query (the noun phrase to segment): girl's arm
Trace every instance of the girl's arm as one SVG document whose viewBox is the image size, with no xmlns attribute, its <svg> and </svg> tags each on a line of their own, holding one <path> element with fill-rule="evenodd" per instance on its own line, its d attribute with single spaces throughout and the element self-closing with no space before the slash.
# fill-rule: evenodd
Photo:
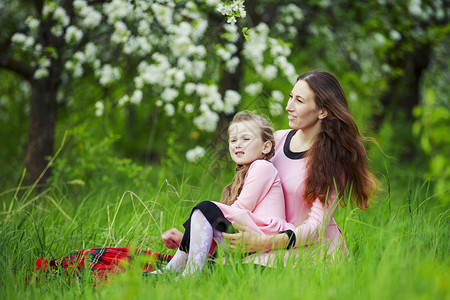
<svg viewBox="0 0 450 300">
<path fill-rule="evenodd" d="M 233 226 L 241 232 L 234 234 L 228 234 L 224 233 L 223 236 L 229 243 L 231 249 L 238 249 L 247 252 L 259 251 L 263 252 L 276 249 L 287 248 L 289 241 L 289 237 L 286 233 L 269 236 L 257 233 L 241 225 L 233 222 Z M 294 247 L 302 246 L 316 242 L 321 233 L 333 216 L 337 206 L 337 201 L 333 201 L 326 208 L 324 206 L 319 199 L 316 199 L 311 208 L 308 219 L 302 224 L 293 229 L 295 240 Z M 333 200 L 336 198 L 332 196 Z"/>
<path fill-rule="evenodd" d="M 257 160 L 251 164 L 244 182 L 244 185 L 237 199 L 231 206 L 234 207 L 252 212 L 256 207 L 259 203 L 265 196 L 271 188 L 276 178 L 278 173 L 274 166 L 269 162 L 265 160 Z"/>
<path fill-rule="evenodd" d="M 169 249 L 173 249 L 178 248 L 181 242 L 183 235 L 183 233 L 176 228 L 171 228 L 162 234 L 162 238 L 164 243 Z"/>
</svg>

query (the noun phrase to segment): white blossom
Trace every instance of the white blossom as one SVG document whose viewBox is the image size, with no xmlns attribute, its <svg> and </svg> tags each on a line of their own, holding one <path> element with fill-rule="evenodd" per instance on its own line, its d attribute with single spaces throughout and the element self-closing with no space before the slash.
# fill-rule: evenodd
<svg viewBox="0 0 450 300">
<path fill-rule="evenodd" d="M 238 31 L 238 26 L 235 24 L 225 24 L 224 27 L 225 31 L 226 29 L 226 34 L 223 36 L 231 43 L 236 43 L 238 40 L 240 36 L 239 32 Z"/>
<path fill-rule="evenodd" d="M 220 1 L 221 0 L 206 0 L 205 3 L 209 6 L 213 7 L 217 7 L 219 5 Z"/>
<path fill-rule="evenodd" d="M 280 103 L 277 103 L 271 102 L 269 108 L 270 106 L 270 111 L 273 116 L 278 116 L 282 114 L 283 112 L 283 108 Z"/>
<path fill-rule="evenodd" d="M 133 94 L 129 100 L 130 103 L 135 104 L 137 105 L 141 103 L 143 96 L 143 92 L 140 90 L 138 89 L 134 91 Z"/>
<path fill-rule="evenodd" d="M 64 36 L 66 43 L 75 43 L 79 42 L 82 38 L 83 36 L 83 32 L 75 26 L 71 25 L 73 26 L 69 26 L 66 30 L 65 36 Z"/>
<path fill-rule="evenodd" d="M 410 0 L 408 9 L 409 11 L 413 16 L 425 18 L 426 17 L 426 13 L 422 10 L 421 5 L 421 0 Z"/>
<path fill-rule="evenodd" d="M 104 111 L 104 106 L 103 102 L 99 101 L 98 100 L 95 104 L 96 109 L 95 111 L 95 115 L 98 116 L 98 117 L 103 115 Z"/>
<path fill-rule="evenodd" d="M 291 63 L 289 62 L 288 61 L 286 57 L 282 56 L 278 56 L 275 60 L 275 64 L 277 65 L 279 69 L 283 71 L 284 75 L 288 78 L 293 78 L 295 75 L 295 69 Z"/>
<path fill-rule="evenodd" d="M 151 31 L 150 28 L 150 24 L 151 20 L 147 19 L 143 19 L 139 22 L 138 27 L 138 33 L 143 36 L 149 35 Z"/>
<path fill-rule="evenodd" d="M 51 30 L 52 34 L 58 37 L 61 37 L 63 34 L 63 27 L 59 24 L 57 24 L 51 28 Z"/>
<path fill-rule="evenodd" d="M 131 33 L 128 29 L 125 23 L 121 21 L 118 21 L 114 23 L 114 29 L 115 29 L 112 35 L 111 36 L 111 40 L 114 42 L 119 44 L 122 43 L 126 42 L 131 34 Z"/>
<path fill-rule="evenodd" d="M 85 63 L 86 61 L 86 56 L 84 52 L 78 51 L 75 54 L 74 52 L 73 58 L 77 61 L 81 63 Z"/>
<path fill-rule="evenodd" d="M 353 91 L 352 90 L 349 94 L 349 100 L 352 102 L 357 102 L 358 98 L 358 95 Z"/>
<path fill-rule="evenodd" d="M 292 3 L 289 4 L 285 6 L 283 6 L 280 10 L 281 12 L 284 16 L 283 20 L 285 24 L 291 25 L 298 22 L 303 20 L 304 16 L 303 12 L 300 7 Z"/>
<path fill-rule="evenodd" d="M 284 56 L 288 56 L 291 54 L 291 50 L 287 45 L 276 39 L 270 38 L 268 39 L 270 46 L 270 52 L 273 57 Z"/>
<path fill-rule="evenodd" d="M 197 162 L 200 158 L 204 157 L 205 153 L 205 149 L 203 147 L 197 146 L 195 148 L 191 149 L 186 152 L 186 159 L 190 162 Z"/>
<path fill-rule="evenodd" d="M 194 110 L 194 106 L 190 103 L 189 103 L 185 105 L 185 111 L 188 113 L 192 113 Z"/>
<path fill-rule="evenodd" d="M 262 73 L 263 77 L 268 80 L 274 79 L 277 75 L 278 71 L 276 67 L 272 65 L 269 65 L 265 67 Z"/>
<path fill-rule="evenodd" d="M 283 102 L 284 98 L 285 98 L 282 92 L 278 90 L 273 90 L 271 94 L 272 98 L 276 101 L 279 102 Z"/>
<path fill-rule="evenodd" d="M 41 79 L 47 77 L 49 73 L 48 69 L 44 67 L 39 67 L 34 73 L 34 75 L 33 75 L 35 79 Z"/>
<path fill-rule="evenodd" d="M 178 91 L 172 88 L 167 88 L 162 92 L 161 96 L 162 100 L 166 102 L 172 102 L 178 95 L 179 94 Z"/>
<path fill-rule="evenodd" d="M 206 104 L 202 104 L 200 107 L 201 115 L 195 118 L 194 119 L 194 123 L 200 130 L 204 130 L 208 132 L 213 132 L 216 128 L 219 118 L 218 114 L 210 110 L 210 109 Z"/>
<path fill-rule="evenodd" d="M 240 103 L 241 97 L 241 96 L 237 91 L 233 90 L 226 90 L 224 97 L 224 101 L 227 103 L 232 105 L 235 106 Z"/>
<path fill-rule="evenodd" d="M 206 20 L 202 19 L 197 19 L 197 23 L 196 25 L 192 27 L 192 34 L 191 32 L 192 38 L 195 42 L 196 41 L 202 38 L 203 38 L 204 35 L 208 27 L 208 23 Z"/>
<path fill-rule="evenodd" d="M 225 67 L 226 65 L 226 69 L 231 73 L 233 73 L 237 70 L 236 69 L 239 64 L 240 60 L 237 56 L 234 56 L 234 57 L 227 61 Z"/>
<path fill-rule="evenodd" d="M 216 51 L 216 53 L 222 60 L 226 61 L 230 59 L 232 55 L 232 53 L 231 53 L 224 48 L 223 47 L 219 47 Z"/>
<path fill-rule="evenodd" d="M 82 20 L 82 25 L 87 28 L 93 28 L 99 25 L 101 21 L 102 17 L 101 13 L 97 11 L 92 7 L 87 4 L 86 1 L 82 0 L 74 0 L 73 4 L 75 8 L 83 19 Z"/>
<path fill-rule="evenodd" d="M 264 58 L 263 54 L 266 49 L 268 44 L 267 40 L 269 29 L 268 25 L 264 23 L 259 23 L 249 34 L 251 41 L 244 44 L 243 54 L 256 66 L 261 65 L 263 62 Z"/>
<path fill-rule="evenodd" d="M 245 92 L 250 95 L 253 96 L 260 93 L 262 91 L 263 85 L 262 83 L 258 82 L 256 83 L 252 83 L 245 87 Z"/>
<path fill-rule="evenodd" d="M 57 6 L 53 13 L 53 19 L 55 20 L 64 27 L 65 27 L 70 23 L 70 19 L 63 7 Z"/>
<path fill-rule="evenodd" d="M 37 19 L 31 16 L 28 16 L 25 22 L 28 27 L 31 31 L 37 32 L 38 28 L 40 24 L 40 21 Z"/>
<path fill-rule="evenodd" d="M 397 41 L 401 39 L 402 38 L 401 34 L 397 31 L 393 29 L 393 30 L 390 31 L 389 35 L 392 40 Z"/>
<path fill-rule="evenodd" d="M 86 61 L 90 62 L 94 62 L 96 59 L 97 51 L 97 47 L 94 43 L 90 42 L 89 43 L 85 45 L 85 50 L 84 52 Z"/>
<path fill-rule="evenodd" d="M 114 0 L 112 1 L 103 5 L 103 9 L 104 13 L 108 16 L 108 23 L 112 24 L 117 21 L 126 17 L 127 16 L 131 15 L 133 11 L 133 7 L 131 3 L 125 1 L 119 0 Z"/>
<path fill-rule="evenodd" d="M 167 103 L 164 108 L 165 112 L 166 112 L 167 116 L 171 117 L 172 116 L 175 114 L 175 109 L 173 105 L 171 103 Z"/>
<path fill-rule="evenodd" d="M 127 95 L 125 95 L 118 100 L 118 105 L 119 107 L 123 106 L 129 102 L 130 102 L 130 97 Z"/>
<path fill-rule="evenodd" d="M 11 37 L 11 41 L 16 44 L 23 47 L 23 48 L 30 49 L 34 44 L 34 38 L 30 36 L 28 36 L 22 33 L 16 33 Z"/>
<path fill-rule="evenodd" d="M 80 62 L 75 62 L 71 60 L 70 60 L 65 63 L 65 67 L 67 71 L 71 72 L 72 76 L 76 78 L 80 78 L 83 74 L 84 73 L 83 68 Z"/>
<path fill-rule="evenodd" d="M 185 73 L 184 71 L 179 69 L 175 69 L 175 71 L 173 75 L 173 79 L 175 86 L 179 87 L 184 82 L 186 78 Z"/>
<path fill-rule="evenodd" d="M 100 78 L 99 80 L 100 84 L 104 86 L 109 84 L 118 79 L 120 75 L 119 70 L 117 67 L 112 67 L 111 65 L 107 64 L 100 69 L 100 70 L 96 72 L 97 74 Z"/>
<path fill-rule="evenodd" d="M 53 3 L 45 1 L 43 6 L 42 9 L 42 14 L 43 18 L 46 18 L 52 14 L 56 8 L 56 7 L 55 3 Z"/>
<path fill-rule="evenodd" d="M 377 32 L 377 33 L 374 34 L 374 39 L 377 45 L 381 45 L 381 46 L 385 44 L 386 40 L 386 38 L 382 34 Z"/>
<path fill-rule="evenodd" d="M 173 9 L 167 5 L 163 5 L 158 3 L 152 3 L 151 6 L 156 18 L 161 25 L 167 27 L 169 27 L 172 23 L 173 13 Z"/>
<path fill-rule="evenodd" d="M 196 84 L 190 82 L 186 84 L 184 88 L 184 92 L 188 95 L 192 95 L 195 91 L 197 87 Z"/>
<path fill-rule="evenodd" d="M 246 13 L 244 5 L 244 0 L 233 0 L 232 2 L 228 2 L 226 3 L 220 2 L 217 6 L 217 10 L 222 14 L 226 16 L 227 16 L 227 22 L 233 24 L 237 23 L 236 22 L 236 17 L 240 17 L 244 18 L 246 15 Z"/>
</svg>

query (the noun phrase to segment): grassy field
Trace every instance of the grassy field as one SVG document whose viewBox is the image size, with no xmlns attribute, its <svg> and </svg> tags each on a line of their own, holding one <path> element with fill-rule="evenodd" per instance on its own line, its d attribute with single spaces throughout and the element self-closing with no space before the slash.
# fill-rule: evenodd
<svg viewBox="0 0 450 300">
<path fill-rule="evenodd" d="M 340 207 L 335 217 L 344 234 L 350 254 L 349 261 L 331 263 L 301 261 L 296 267 L 279 268 L 260 270 L 248 265 L 242 265 L 236 260 L 224 266 L 216 265 L 208 269 L 199 277 L 180 279 L 170 275 L 159 277 L 143 278 L 138 264 L 132 265 L 128 271 L 117 276 L 107 284 L 93 288 L 90 273 L 84 273 L 77 279 L 61 277 L 36 285 L 26 284 L 38 257 L 58 258 L 83 248 L 129 246 L 157 252 L 175 253 L 164 248 L 160 236 L 161 232 L 173 226 L 179 227 L 196 201 L 217 199 L 224 184 L 229 178 L 229 172 L 221 177 L 195 170 L 180 171 L 177 176 L 161 176 L 149 171 L 149 181 L 138 186 L 125 182 L 106 184 L 102 187 L 88 188 L 76 182 L 45 187 L 40 190 L 20 186 L 1 192 L 0 263 L 0 299 L 7 299 L 178 299 L 182 298 L 221 299 L 394 299 L 450 299 L 449 228 L 449 209 L 438 203 L 429 192 L 428 183 L 414 182 L 407 187 L 395 187 L 386 179 L 371 208 L 366 212 Z M 186 176 L 192 173 L 197 176 Z"/>
</svg>

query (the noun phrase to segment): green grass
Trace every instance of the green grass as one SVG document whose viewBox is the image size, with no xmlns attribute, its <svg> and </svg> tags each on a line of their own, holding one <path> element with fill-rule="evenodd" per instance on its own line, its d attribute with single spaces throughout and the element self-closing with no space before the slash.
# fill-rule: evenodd
<svg viewBox="0 0 450 300">
<path fill-rule="evenodd" d="M 392 190 L 389 182 L 383 184 L 384 191 L 378 194 L 375 202 L 367 212 L 349 208 L 339 208 L 335 218 L 342 230 L 350 253 L 349 260 L 332 263 L 302 259 L 296 267 L 266 269 L 262 271 L 234 260 L 226 266 L 216 265 L 206 269 L 200 277 L 178 279 L 170 275 L 160 277 L 143 278 L 137 264 L 128 271 L 118 275 L 106 285 L 93 288 L 89 272 L 76 279 L 61 277 L 36 285 L 29 285 L 26 281 L 31 274 L 37 257 L 58 258 L 83 248 L 129 246 L 157 252 L 174 253 L 165 249 L 160 237 L 161 232 L 173 226 L 180 228 L 195 201 L 218 199 L 222 187 L 230 174 L 217 175 L 212 172 L 203 173 L 200 169 L 193 168 L 171 176 L 157 176 L 137 187 L 124 181 L 93 188 L 67 184 L 55 185 L 29 193 L 27 188 L 1 192 L 0 233 L 0 299 L 7 299 L 158 299 L 203 298 L 230 299 L 234 298 L 275 299 L 450 299 L 449 254 L 449 210 L 435 201 L 435 196 L 428 194 L 428 184 L 412 183 L 406 188 Z"/>
</svg>

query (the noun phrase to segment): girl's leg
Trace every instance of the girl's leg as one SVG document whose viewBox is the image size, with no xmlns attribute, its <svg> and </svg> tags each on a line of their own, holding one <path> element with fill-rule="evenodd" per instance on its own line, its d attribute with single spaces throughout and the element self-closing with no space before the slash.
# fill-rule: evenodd
<svg viewBox="0 0 450 300">
<path fill-rule="evenodd" d="M 170 261 L 163 269 L 164 270 L 169 270 L 176 273 L 180 271 L 184 266 L 186 263 L 186 262 L 188 255 L 187 253 L 178 249 L 174 256 L 173 257 Z"/>
<path fill-rule="evenodd" d="M 182 275 L 183 276 L 199 271 L 201 272 L 205 264 L 208 254 L 210 248 L 212 243 L 213 237 L 213 229 L 211 225 L 200 210 L 196 209 L 192 214 L 191 219 L 191 224 L 189 253 L 187 262 L 186 267 Z"/>
</svg>

